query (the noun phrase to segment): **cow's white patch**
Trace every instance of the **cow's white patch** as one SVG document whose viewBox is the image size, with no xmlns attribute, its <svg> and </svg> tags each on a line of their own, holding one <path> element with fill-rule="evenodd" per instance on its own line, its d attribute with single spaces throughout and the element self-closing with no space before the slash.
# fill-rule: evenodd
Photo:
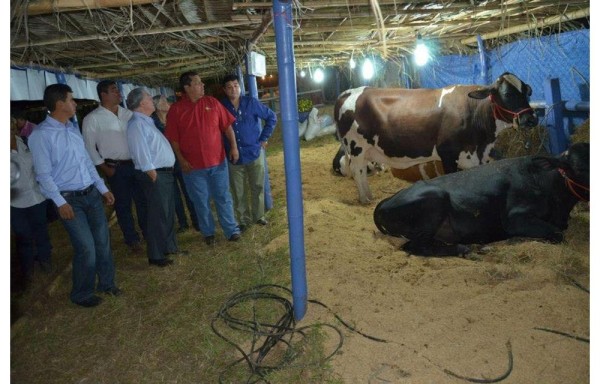
<svg viewBox="0 0 600 384">
<path fill-rule="evenodd" d="M 363 92 L 366 86 L 361 86 L 363 87 L 356 88 L 349 90 L 350 95 L 346 99 L 340 108 L 339 113 L 337 120 L 339 121 L 344 113 L 349 110 L 354 111 L 356 110 L 356 103 L 358 98 Z"/>
<path fill-rule="evenodd" d="M 425 180 L 431 179 L 428 173 L 426 168 L 428 164 L 429 163 L 421 163 L 423 164 L 419 164 L 418 168 L 422 179 Z M 434 171 L 436 174 L 436 176 L 440 176 L 437 171 L 437 169 L 434 164 Z"/>
<path fill-rule="evenodd" d="M 389 157 L 384 154 L 382 149 L 378 146 L 379 136 L 375 134 L 374 138 L 374 145 L 369 147 L 366 154 L 366 159 L 376 162 L 386 164 L 393 168 L 402 169 L 406 169 L 416 165 L 433 161 L 442 161 L 435 146 L 433 148 L 430 156 L 424 156 L 413 158 L 405 156 L 401 157 Z"/>
<path fill-rule="evenodd" d="M 461 151 L 459 154 L 459 157 L 457 161 L 457 167 L 462 170 L 471 168 L 477 166 L 481 164 L 480 160 L 476 152 Z"/>
<path fill-rule="evenodd" d="M 490 155 L 491 151 L 494 148 L 495 144 L 493 143 L 491 143 L 487 145 L 483 153 L 482 159 L 481 163 L 484 164 L 488 163 L 493 160 Z"/>
<path fill-rule="evenodd" d="M 519 91 L 521 92 L 522 88 L 522 81 L 515 76 L 511 74 L 509 74 L 504 76 L 504 79 L 511 84 Z"/>
<path fill-rule="evenodd" d="M 446 94 L 449 94 L 453 92 L 455 88 L 455 86 L 452 87 L 448 89 L 446 88 L 441 89 L 441 94 L 439 99 L 438 108 L 441 108 L 443 99 Z"/>
</svg>

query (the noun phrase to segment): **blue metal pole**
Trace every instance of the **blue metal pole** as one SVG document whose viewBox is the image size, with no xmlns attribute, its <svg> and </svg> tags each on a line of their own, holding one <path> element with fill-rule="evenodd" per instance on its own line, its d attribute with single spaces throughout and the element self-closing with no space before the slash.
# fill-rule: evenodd
<svg viewBox="0 0 600 384">
<path fill-rule="evenodd" d="M 568 137 L 565 133 L 564 129 L 563 112 L 563 104 L 561 97 L 560 87 L 558 78 L 548 78 L 544 84 L 544 94 L 547 106 L 549 106 L 546 110 L 546 126 L 549 138 L 550 152 L 553 154 L 558 154 L 566 150 L 568 143 Z"/>
<path fill-rule="evenodd" d="M 277 59 L 277 64 L 279 79 L 281 122 L 284 145 L 284 159 L 286 179 L 286 199 L 287 203 L 291 267 L 293 305 L 295 320 L 301 320 L 306 313 L 307 293 L 303 223 L 303 207 L 298 132 L 297 90 L 295 72 L 295 62 L 293 44 L 293 30 L 291 1 L 273 0 L 273 9 Z"/>
<path fill-rule="evenodd" d="M 264 185 L 264 198 L 265 210 L 269 210 L 273 208 L 273 203 L 269 175 L 268 166 L 265 152 L 264 161 L 265 174 Z M 258 99 L 258 91 L 256 77 L 255 75 L 251 74 L 250 65 L 250 52 L 248 52 L 245 57 L 246 70 L 247 76 L 249 95 L 257 99 Z"/>
<path fill-rule="evenodd" d="M 248 91 L 249 95 L 258 99 L 258 91 L 256 77 L 255 75 L 251 74 L 250 65 L 250 52 L 248 52 L 245 57 L 246 67 Z"/>
<path fill-rule="evenodd" d="M 482 39 L 480 35 L 477 35 L 477 42 L 479 51 L 480 63 L 480 84 L 485 85 L 489 83 L 488 78 L 488 67 L 486 53 L 484 44 Z"/>
<path fill-rule="evenodd" d="M 241 93 L 241 95 L 245 95 L 246 94 L 244 82 L 244 78 L 242 69 L 241 65 L 238 65 L 236 69 L 236 74 L 240 80 L 239 82 Z"/>
</svg>

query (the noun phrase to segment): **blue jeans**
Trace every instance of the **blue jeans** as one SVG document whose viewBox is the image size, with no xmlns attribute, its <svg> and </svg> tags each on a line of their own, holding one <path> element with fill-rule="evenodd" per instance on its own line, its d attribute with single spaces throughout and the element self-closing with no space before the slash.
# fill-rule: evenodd
<svg viewBox="0 0 600 384">
<path fill-rule="evenodd" d="M 235 233 L 239 234 L 239 228 L 235 219 L 233 207 L 233 203 L 229 188 L 229 178 L 226 159 L 220 164 L 210 168 L 194 170 L 188 173 L 183 173 L 186 188 L 195 209 L 200 230 L 204 237 L 215 235 L 215 225 L 212 213 L 210 207 L 210 199 L 214 200 L 219 222 L 227 239 L 229 239 Z"/>
<path fill-rule="evenodd" d="M 118 222 L 124 237 L 125 243 L 129 245 L 136 243 L 140 241 L 140 236 L 136 230 L 132 212 L 132 200 L 135 204 L 138 224 L 145 238 L 146 236 L 146 227 L 147 205 L 141 188 L 136 180 L 135 175 L 140 172 L 135 169 L 133 164 L 120 164 L 114 168 L 115 172 L 113 176 L 108 178 L 108 182 L 115 199 L 114 206 Z"/>
<path fill-rule="evenodd" d="M 15 234 L 16 240 L 16 248 L 19 259 L 21 270 L 24 276 L 31 277 L 34 271 L 34 262 L 36 259 L 41 263 L 51 263 L 51 250 L 52 248 L 48 231 L 47 218 L 46 212 L 47 208 L 48 200 L 44 200 L 43 202 L 27 208 L 16 208 L 11 206 L 10 217 L 11 228 Z"/>
<path fill-rule="evenodd" d="M 64 199 L 70 204 L 76 217 L 70 220 L 60 219 L 69 235 L 74 251 L 72 276 L 73 284 L 70 299 L 75 303 L 91 298 L 94 294 L 96 283 L 96 275 L 98 275 L 98 291 L 104 291 L 115 287 L 114 277 L 115 273 L 112 254 L 110 246 L 109 229 L 103 206 L 102 196 L 94 187 L 91 192 L 83 196 L 68 196 Z"/>
</svg>

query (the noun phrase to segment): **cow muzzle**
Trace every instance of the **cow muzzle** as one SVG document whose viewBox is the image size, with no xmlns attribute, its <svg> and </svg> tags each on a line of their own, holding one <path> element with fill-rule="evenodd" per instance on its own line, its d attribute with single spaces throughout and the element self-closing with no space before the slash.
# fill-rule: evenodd
<svg viewBox="0 0 600 384">
<path fill-rule="evenodd" d="M 538 118 L 536 114 L 533 110 L 531 110 L 527 112 L 529 113 L 522 113 L 517 115 L 518 117 L 517 121 L 519 126 L 531 128 L 537 126 L 538 124 Z"/>
</svg>

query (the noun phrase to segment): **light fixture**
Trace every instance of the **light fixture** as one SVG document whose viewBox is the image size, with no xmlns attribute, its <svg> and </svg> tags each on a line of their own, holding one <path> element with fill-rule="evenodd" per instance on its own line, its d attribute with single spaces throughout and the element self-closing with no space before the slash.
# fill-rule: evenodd
<svg viewBox="0 0 600 384">
<path fill-rule="evenodd" d="M 307 75 L 306 74 L 305 70 L 301 70 L 300 73 L 300 77 L 303 78 Z"/>
<path fill-rule="evenodd" d="M 366 58 L 363 62 L 361 71 L 364 79 L 368 80 L 372 78 L 374 74 L 374 68 L 373 64 L 370 59 Z"/>
<path fill-rule="evenodd" d="M 349 61 L 349 65 L 351 69 L 354 69 L 356 67 L 356 63 L 354 59 L 353 58 L 352 56 Z"/>
<path fill-rule="evenodd" d="M 414 56 L 415 64 L 418 66 L 423 66 L 429 61 L 430 57 L 429 49 L 421 39 L 421 37 L 418 33 L 417 38 L 417 42 L 416 47 L 414 52 Z"/>
<path fill-rule="evenodd" d="M 318 68 L 314 71 L 313 76 L 313 80 L 317 83 L 321 83 L 324 79 L 324 73 L 322 69 L 320 68 Z"/>
</svg>

